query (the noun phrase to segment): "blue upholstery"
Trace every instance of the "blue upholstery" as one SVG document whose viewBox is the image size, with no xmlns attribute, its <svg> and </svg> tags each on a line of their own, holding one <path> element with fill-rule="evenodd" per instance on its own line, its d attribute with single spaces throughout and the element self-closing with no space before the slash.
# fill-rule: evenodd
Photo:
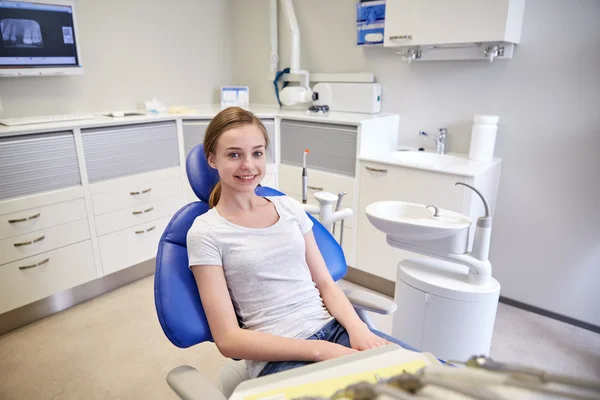
<svg viewBox="0 0 600 400">
<path fill-rule="evenodd" d="M 216 185 L 219 179 L 217 170 L 210 167 L 204 153 L 204 149 L 203 145 L 196 145 L 190 152 L 186 160 L 186 171 L 190 185 L 197 197 L 203 202 L 208 203 L 209 197 L 212 190 Z"/>
<path fill-rule="evenodd" d="M 187 159 L 186 166 L 188 177 L 193 190 L 200 199 L 181 208 L 172 218 L 162 235 L 158 247 L 154 285 L 155 295 L 155 306 L 160 324 L 167 338 L 177 347 L 186 348 L 205 341 L 212 341 L 211 335 L 193 274 L 188 267 L 186 240 L 187 233 L 196 217 L 208 211 L 208 196 L 218 180 L 218 173 L 209 166 L 205 158 L 202 145 L 198 145 L 190 153 Z M 343 278 L 348 270 L 343 251 L 333 236 L 313 217 L 309 215 L 314 224 L 313 231 L 316 241 L 334 281 Z M 273 196 L 284 194 L 270 187 L 258 186 L 255 192 L 261 196 Z"/>
</svg>

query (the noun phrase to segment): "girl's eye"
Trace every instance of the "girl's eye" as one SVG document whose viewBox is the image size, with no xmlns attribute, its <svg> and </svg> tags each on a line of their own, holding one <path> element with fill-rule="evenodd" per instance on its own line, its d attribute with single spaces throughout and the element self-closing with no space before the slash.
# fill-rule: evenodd
<svg viewBox="0 0 600 400">
<path fill-rule="evenodd" d="M 261 151 L 256 151 L 254 154 L 255 157 L 261 157 L 263 154 L 263 152 Z"/>
<path fill-rule="evenodd" d="M 237 158 L 241 155 L 238 153 L 230 153 L 228 156 L 231 158 Z"/>
</svg>

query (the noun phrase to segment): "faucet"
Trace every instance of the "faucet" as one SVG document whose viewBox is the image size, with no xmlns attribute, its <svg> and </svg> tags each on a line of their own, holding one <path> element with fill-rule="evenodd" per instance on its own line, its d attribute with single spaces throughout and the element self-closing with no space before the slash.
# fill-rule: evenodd
<svg viewBox="0 0 600 400">
<path fill-rule="evenodd" d="M 419 134 L 427 137 L 435 141 L 436 143 L 436 153 L 439 154 L 445 154 L 445 148 L 447 135 L 447 131 L 446 128 L 440 128 L 439 130 L 440 134 L 436 137 L 432 137 L 424 131 L 420 131 Z"/>
</svg>

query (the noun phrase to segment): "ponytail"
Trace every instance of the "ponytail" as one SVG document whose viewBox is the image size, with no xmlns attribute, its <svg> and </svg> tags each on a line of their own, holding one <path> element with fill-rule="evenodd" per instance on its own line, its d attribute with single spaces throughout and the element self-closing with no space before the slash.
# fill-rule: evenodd
<svg viewBox="0 0 600 400">
<path fill-rule="evenodd" d="M 209 199 L 209 208 L 212 208 L 216 206 L 219 200 L 220 199 L 222 186 L 220 181 L 218 181 L 216 185 L 211 192 Z"/>
</svg>

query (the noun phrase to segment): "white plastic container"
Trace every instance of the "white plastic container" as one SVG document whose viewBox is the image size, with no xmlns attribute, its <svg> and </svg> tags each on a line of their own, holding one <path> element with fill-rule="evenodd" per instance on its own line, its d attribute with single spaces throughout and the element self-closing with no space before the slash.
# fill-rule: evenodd
<svg viewBox="0 0 600 400">
<path fill-rule="evenodd" d="M 392 336 L 424 352 L 429 352 L 444 360 L 456 360 L 465 361 L 473 355 L 489 355 L 497 311 L 500 288 L 498 281 L 492 278 L 483 284 L 474 284 L 469 281 L 469 271 L 465 266 L 437 259 L 420 258 L 402 260 L 398 266 L 394 300 L 398 307 L 393 316 Z"/>
<path fill-rule="evenodd" d="M 471 160 L 482 161 L 490 161 L 493 159 L 499 118 L 498 116 L 486 115 L 474 115 L 469 153 L 469 157 Z"/>
</svg>

